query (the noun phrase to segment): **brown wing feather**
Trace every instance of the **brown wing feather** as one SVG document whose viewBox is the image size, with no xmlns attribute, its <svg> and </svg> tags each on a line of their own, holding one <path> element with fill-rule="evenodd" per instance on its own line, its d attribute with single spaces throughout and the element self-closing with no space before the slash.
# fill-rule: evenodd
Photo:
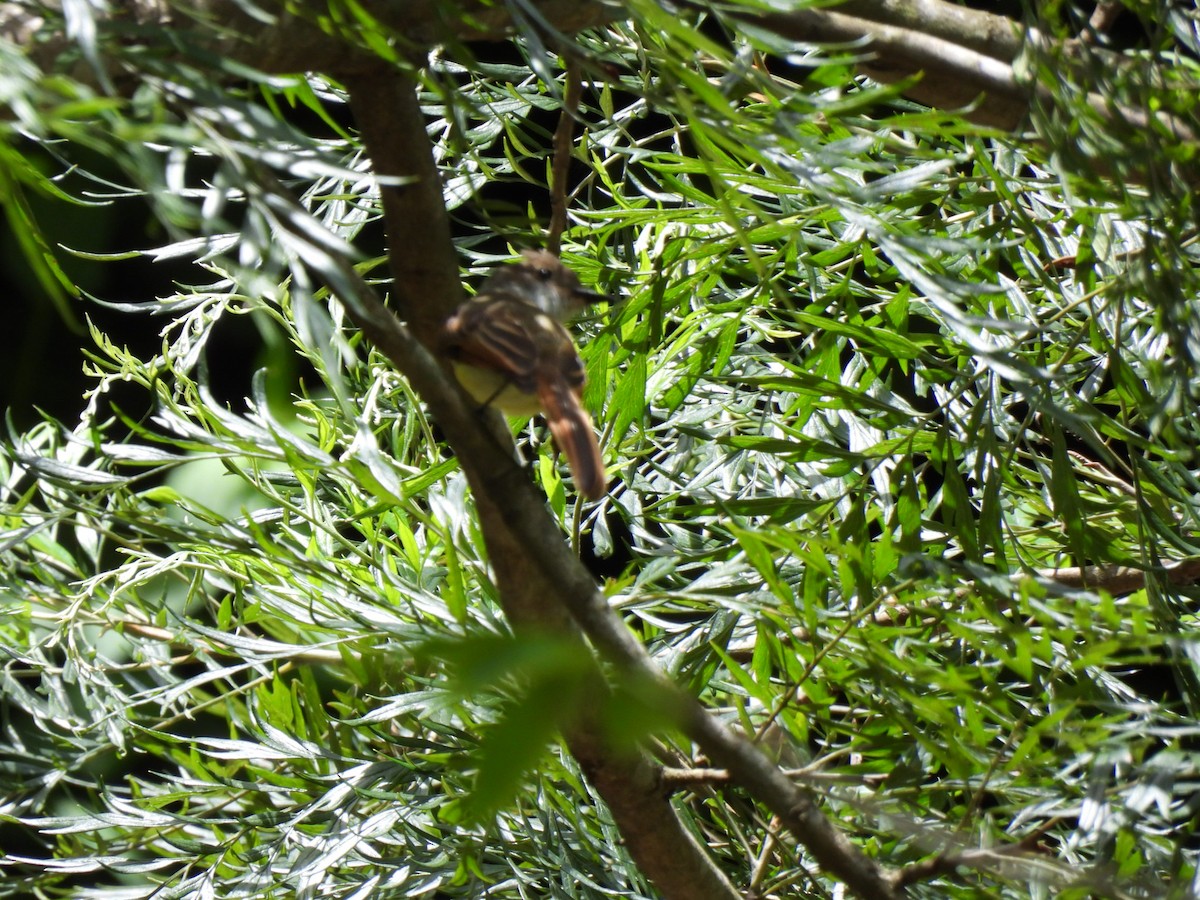
<svg viewBox="0 0 1200 900">
<path fill-rule="evenodd" d="M 528 323 L 528 305 L 508 296 L 494 296 L 465 303 L 446 323 L 443 335 L 443 343 L 448 354 L 458 362 L 499 372 L 521 391 L 532 394 L 536 389 L 535 375 L 538 359 L 538 343 Z"/>
<path fill-rule="evenodd" d="M 601 453 L 590 418 L 579 401 L 585 378 L 584 368 L 568 332 L 555 319 L 507 293 L 492 293 L 463 304 L 447 321 L 442 336 L 443 351 L 458 363 L 501 373 L 515 389 L 536 396 L 558 447 L 565 453 L 575 478 L 577 490 L 590 499 L 600 499 L 608 486 Z"/>
</svg>

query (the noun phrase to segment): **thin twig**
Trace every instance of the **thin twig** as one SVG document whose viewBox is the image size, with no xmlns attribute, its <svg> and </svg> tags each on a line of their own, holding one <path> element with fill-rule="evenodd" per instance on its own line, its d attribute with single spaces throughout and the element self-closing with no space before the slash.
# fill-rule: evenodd
<svg viewBox="0 0 1200 900">
<path fill-rule="evenodd" d="M 673 792 L 680 789 L 696 786 L 715 785 L 724 785 L 730 782 L 730 775 L 727 769 L 703 768 L 683 768 L 663 767 L 658 775 L 665 790 Z"/>
<path fill-rule="evenodd" d="M 993 870 L 1014 860 L 1026 860 L 1035 859 L 1039 862 L 1043 861 L 1044 853 L 1039 846 L 1040 841 L 1050 826 L 1044 825 L 1012 844 L 986 848 L 967 848 L 939 853 L 923 861 L 905 867 L 896 874 L 896 883 L 899 888 L 946 874 L 951 874 L 958 868 Z"/>
<path fill-rule="evenodd" d="M 751 895 L 758 896 L 760 888 L 770 870 L 770 864 L 780 840 L 779 835 L 781 824 L 777 816 L 772 818 L 767 827 L 766 835 L 760 853 L 754 863 L 749 888 Z"/>
<path fill-rule="evenodd" d="M 578 59 L 568 54 L 565 75 L 565 88 L 562 107 L 553 140 L 552 180 L 550 189 L 551 216 L 546 245 L 546 249 L 558 256 L 562 236 L 568 224 L 567 205 L 567 189 L 574 131 L 574 125 L 582 94 L 583 84 Z"/>
<path fill-rule="evenodd" d="M 1035 574 L 1040 578 L 1064 587 L 1080 589 L 1103 590 L 1115 595 L 1131 593 L 1146 587 L 1148 576 L 1159 573 L 1172 586 L 1186 586 L 1200 580 L 1200 559 L 1188 559 L 1168 563 L 1158 570 L 1145 570 L 1121 565 L 1096 565 L 1037 570 Z"/>
</svg>

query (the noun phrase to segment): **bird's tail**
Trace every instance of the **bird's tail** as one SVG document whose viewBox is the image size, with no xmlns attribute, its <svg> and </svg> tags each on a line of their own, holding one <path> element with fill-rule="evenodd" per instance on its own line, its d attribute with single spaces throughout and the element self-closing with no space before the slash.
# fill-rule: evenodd
<svg viewBox="0 0 1200 900">
<path fill-rule="evenodd" d="M 590 417 L 581 405 L 578 395 L 564 379 L 550 379 L 538 384 L 538 392 L 543 411 L 556 444 L 566 455 L 574 476 L 577 491 L 589 499 L 596 500 L 604 496 L 607 486 L 607 478 L 600 449 Z"/>
</svg>

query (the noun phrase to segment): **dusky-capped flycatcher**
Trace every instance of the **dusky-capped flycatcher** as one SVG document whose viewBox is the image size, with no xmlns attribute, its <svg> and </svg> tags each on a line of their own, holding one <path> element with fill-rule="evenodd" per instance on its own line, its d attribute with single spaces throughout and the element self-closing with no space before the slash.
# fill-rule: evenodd
<svg viewBox="0 0 1200 900">
<path fill-rule="evenodd" d="M 526 250 L 520 262 L 495 268 L 473 298 L 462 303 L 444 324 L 441 349 L 453 361 L 455 373 L 465 390 L 476 400 L 513 415 L 543 413 L 556 443 L 567 456 L 579 493 L 592 500 L 602 498 L 608 485 L 602 457 L 590 417 L 580 402 L 586 374 L 575 345 L 562 323 L 580 313 L 589 304 L 610 299 L 582 287 L 576 274 L 564 266 L 554 254 L 541 250 Z"/>
</svg>

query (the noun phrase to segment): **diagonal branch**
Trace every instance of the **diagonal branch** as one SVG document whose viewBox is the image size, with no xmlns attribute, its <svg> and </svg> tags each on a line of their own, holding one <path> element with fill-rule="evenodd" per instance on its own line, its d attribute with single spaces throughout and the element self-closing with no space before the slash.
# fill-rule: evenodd
<svg viewBox="0 0 1200 900">
<path fill-rule="evenodd" d="M 729 769 L 734 779 L 774 813 L 811 852 L 821 866 L 843 880 L 860 896 L 884 900 L 898 896 L 884 870 L 863 854 L 820 813 L 810 795 L 793 785 L 756 745 L 727 726 L 665 676 L 598 591 L 590 575 L 565 544 L 558 526 L 519 466 L 483 426 L 437 362 L 411 332 L 380 311 L 370 290 L 346 303 L 368 338 L 390 357 L 425 400 L 457 454 L 474 492 L 485 539 L 506 611 L 516 627 L 551 628 L 563 634 L 577 634 L 571 619 L 605 657 L 641 682 L 652 684 L 677 712 L 681 728 L 718 764 Z M 657 814 L 656 829 L 669 829 L 678 851 L 688 854 L 686 866 L 636 849 L 629 831 L 630 850 L 668 897 L 723 896 L 720 874 L 678 822 L 664 797 L 646 791 L 658 778 L 645 778 L 648 763 L 640 757 L 632 762 L 604 752 L 592 731 L 567 736 L 569 746 L 586 768 L 620 822 L 635 829 L 652 812 Z M 352 104 L 378 175 L 385 179 L 430 178 L 431 165 L 415 158 L 431 152 L 418 110 L 413 82 L 393 69 L 350 81 Z M 408 303 L 426 303 L 436 308 L 427 312 L 409 311 L 415 321 L 432 322 L 447 303 L 448 284 L 458 278 L 451 245 L 437 255 L 437 272 L 429 259 L 414 259 L 410 248 L 390 234 L 389 247 L 395 281 L 407 287 Z M 428 184 L 417 190 L 387 190 L 382 197 L 388 221 L 435 222 L 445 215 L 440 196 Z M 708 873 L 712 894 L 686 893 L 696 888 L 677 885 L 669 891 L 666 881 L 699 864 Z M 393 117 L 386 130 L 377 124 L 385 117 Z M 632 793 L 610 789 L 632 787 Z"/>
<path fill-rule="evenodd" d="M 388 227 L 389 257 L 402 302 L 414 326 L 412 332 L 384 311 L 374 293 L 361 279 L 356 279 L 354 296 L 341 298 L 364 333 L 407 377 L 427 403 L 457 454 L 474 491 L 482 529 L 506 614 L 516 630 L 549 632 L 580 643 L 580 653 L 587 653 L 579 631 L 567 615 L 561 598 L 566 588 L 539 562 L 546 556 L 563 556 L 563 537 L 507 448 L 487 429 L 417 336 L 430 341 L 437 325 L 459 297 L 458 269 L 448 231 L 441 230 L 446 214 L 413 82 L 397 70 L 381 70 L 350 82 L 351 101 L 378 176 L 394 184 L 380 190 Z M 658 784 L 657 767 L 644 753 L 613 753 L 592 710 L 582 710 L 580 723 L 566 730 L 566 744 L 608 806 L 637 864 L 667 897 L 703 900 L 735 900 L 739 895 L 683 823 Z M 514 510 L 539 525 L 528 533 L 510 523 Z M 412 223 L 428 230 L 415 245 Z M 593 691 L 608 690 L 596 673 Z M 568 555 L 578 573 L 583 573 L 578 561 Z"/>
<path fill-rule="evenodd" d="M 1037 31 L 1002 15 L 967 8 L 942 0 L 901 3 L 896 0 L 851 0 L 833 9 L 817 8 L 759 15 L 738 12 L 735 18 L 798 42 L 828 42 L 858 44 L 865 54 L 859 68 L 879 82 L 894 83 L 920 73 L 923 77 L 903 89 L 906 96 L 932 107 L 946 109 L 965 108 L 962 114 L 972 122 L 1011 130 L 1024 125 L 1034 101 L 1053 104 L 1054 96 L 1045 86 L 1018 76 L 1018 63 L 1026 50 L 1051 48 L 1050 40 Z M 1106 120 L 1125 123 L 1144 129 L 1159 125 L 1177 140 L 1194 144 L 1200 141 L 1195 127 L 1164 111 L 1153 112 L 1115 104 L 1101 94 L 1083 89 L 1084 98 L 1091 109 Z M 1081 87 L 1089 79 L 1081 60 L 1072 74 Z M 1071 59 L 1065 48 L 1058 44 L 1056 58 Z"/>
</svg>

